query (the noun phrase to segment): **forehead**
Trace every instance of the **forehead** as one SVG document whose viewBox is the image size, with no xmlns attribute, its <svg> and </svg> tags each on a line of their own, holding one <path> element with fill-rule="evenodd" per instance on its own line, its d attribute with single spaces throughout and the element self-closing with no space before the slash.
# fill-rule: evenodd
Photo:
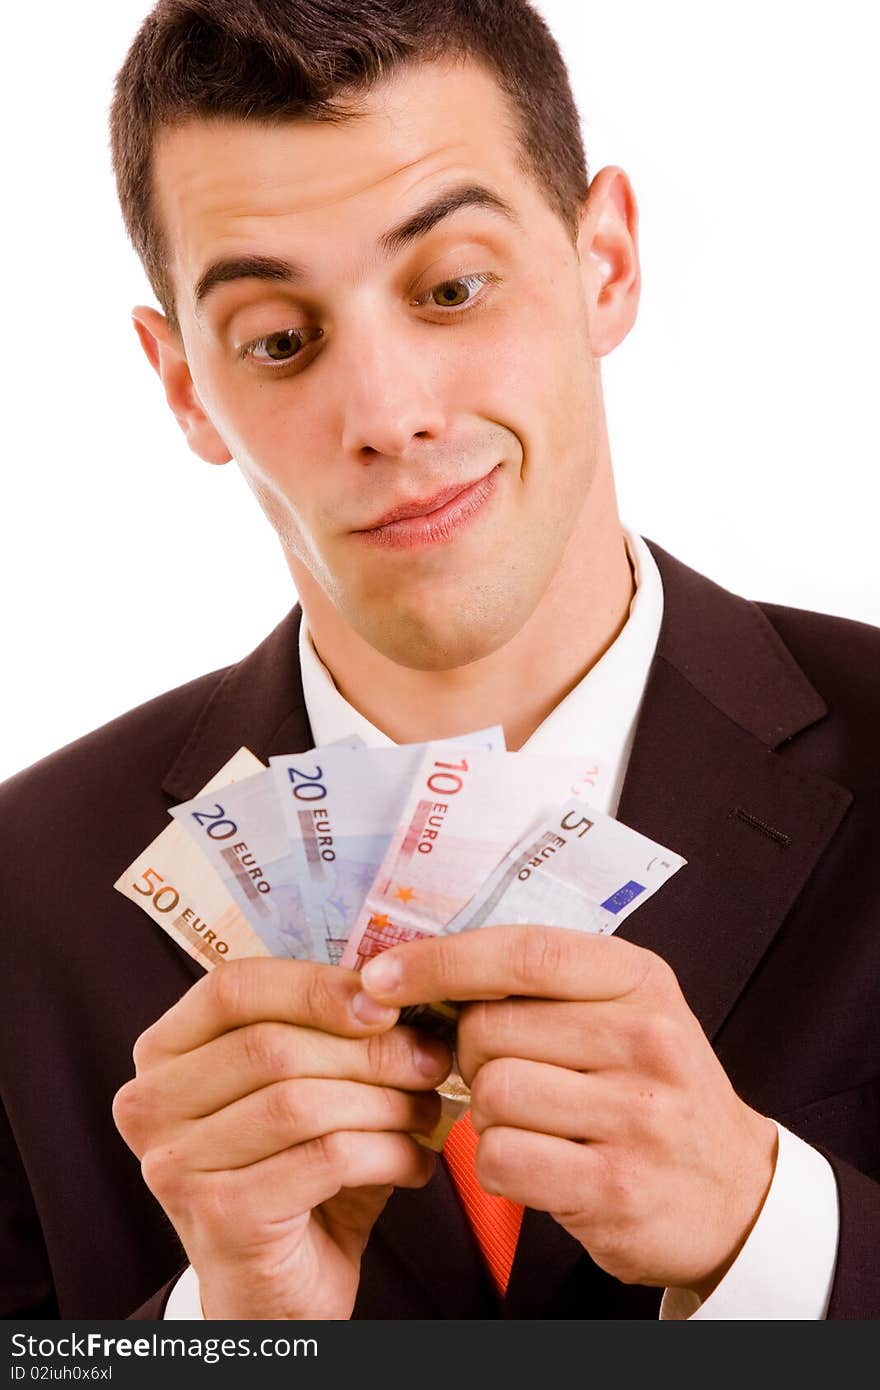
<svg viewBox="0 0 880 1390">
<path fill-rule="evenodd" d="M 513 111 L 495 80 L 477 64 L 434 64 L 406 68 L 358 100 L 358 116 L 340 124 L 311 121 L 273 123 L 194 119 L 159 134 L 155 150 L 154 181 L 157 210 L 165 232 L 173 280 L 184 296 L 208 260 L 242 250 L 289 251 L 291 239 L 298 246 L 326 247 L 329 233 L 335 248 L 372 238 L 440 180 L 453 176 L 474 177 L 509 194 L 522 183 Z"/>
</svg>

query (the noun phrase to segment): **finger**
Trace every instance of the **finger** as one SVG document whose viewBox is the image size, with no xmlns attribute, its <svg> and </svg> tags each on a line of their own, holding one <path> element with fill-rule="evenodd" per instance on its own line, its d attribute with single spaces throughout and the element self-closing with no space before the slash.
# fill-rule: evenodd
<svg viewBox="0 0 880 1390">
<path fill-rule="evenodd" d="M 307 961 L 272 958 L 249 958 L 220 964 L 195 985 L 137 1040 L 133 1054 L 139 1070 L 167 1057 L 186 1053 L 233 1029 L 268 1020 L 311 1027 L 342 1036 L 355 1037 L 389 1028 L 398 1015 L 394 1007 L 366 1021 L 354 1011 L 361 1006 L 359 976 L 354 971 Z"/>
<path fill-rule="evenodd" d="M 276 1238 L 279 1224 L 307 1212 L 344 1190 L 378 1186 L 420 1187 L 429 1181 L 435 1170 L 435 1156 L 411 1138 L 398 1132 L 337 1132 L 285 1150 L 246 1168 L 208 1172 L 185 1170 L 164 1150 L 151 1151 L 142 1165 L 145 1182 L 169 1215 L 186 1231 L 201 1226 L 213 1231 L 229 1254 L 239 1238 L 242 1249 L 252 1249 L 261 1232 Z"/>
<path fill-rule="evenodd" d="M 340 1131 L 393 1131 L 429 1134 L 439 1119 L 440 1099 L 435 1091 L 412 1093 L 392 1088 L 332 1079 L 299 1078 L 273 1084 L 184 1129 L 175 1145 L 181 1162 L 190 1169 L 210 1171 L 246 1167 L 282 1151 Z"/>
<path fill-rule="evenodd" d="M 594 1146 L 527 1130 L 497 1126 L 485 1130 L 480 1138 L 474 1167 L 480 1184 L 490 1195 L 502 1195 L 519 1204 L 558 1215 L 570 1212 L 582 1212 L 594 1202 L 597 1170 Z"/>
<path fill-rule="evenodd" d="M 537 1132 L 579 1142 L 593 1141 L 618 1135 L 623 1126 L 628 1128 L 637 1102 L 637 1093 L 631 1085 L 609 1080 L 606 1076 L 586 1075 L 546 1064 L 513 1058 L 501 1058 L 489 1062 L 478 1071 L 471 1083 L 471 1107 L 473 1126 L 479 1134 L 494 1126 L 510 1127 Z"/>
<path fill-rule="evenodd" d="M 130 1085 L 139 1094 L 131 1100 L 146 1122 L 147 1114 L 166 1123 L 207 1116 L 264 1087 L 296 1077 L 337 1078 L 410 1090 L 433 1089 L 447 1075 L 453 1060 L 445 1044 L 416 1030 L 398 1027 L 366 1039 L 342 1039 L 325 1033 L 276 1022 L 260 1022 L 222 1036 L 181 1057 L 175 1057 L 152 1067 Z"/>
<path fill-rule="evenodd" d="M 515 998 L 497 1001 L 472 1003 L 463 1007 L 459 1017 L 456 1050 L 459 1071 L 466 1081 L 492 1058 L 513 1057 L 549 1063 L 576 1071 L 615 1070 L 632 1066 L 641 1010 L 625 1009 L 620 1001 L 578 1002 Z"/>
<path fill-rule="evenodd" d="M 573 1000 L 607 1000 L 620 998 L 639 988 L 650 972 L 664 965 L 653 953 L 613 936 L 592 935 L 565 928 L 517 925 L 484 927 L 479 930 L 423 939 L 386 950 L 367 963 L 360 974 L 365 990 L 382 1003 L 395 1006 L 445 1000 L 468 1000 L 518 995 Z"/>
</svg>

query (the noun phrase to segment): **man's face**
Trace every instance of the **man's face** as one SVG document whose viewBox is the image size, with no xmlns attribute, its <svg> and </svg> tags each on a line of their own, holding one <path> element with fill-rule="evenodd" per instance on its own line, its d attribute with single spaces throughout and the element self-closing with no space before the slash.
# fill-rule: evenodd
<svg viewBox="0 0 880 1390">
<path fill-rule="evenodd" d="M 192 121 L 160 136 L 155 171 L 159 213 L 166 231 L 183 345 L 197 396 L 221 440 L 233 455 L 285 546 L 295 579 L 311 575 L 349 625 L 377 650 L 401 664 L 424 669 L 453 668 L 487 655 L 512 638 L 531 616 L 557 570 L 596 473 L 603 428 L 598 363 L 591 352 L 585 270 L 569 235 L 536 183 L 522 174 L 508 106 L 495 82 L 476 65 L 433 65 L 405 70 L 360 101 L 365 114 L 343 124 Z M 510 210 L 467 204 L 382 241 L 449 190 L 484 188 Z M 240 273 L 248 256 L 291 266 L 263 265 L 279 278 Z M 429 508 L 434 514 L 378 525 L 388 514 Z"/>
</svg>

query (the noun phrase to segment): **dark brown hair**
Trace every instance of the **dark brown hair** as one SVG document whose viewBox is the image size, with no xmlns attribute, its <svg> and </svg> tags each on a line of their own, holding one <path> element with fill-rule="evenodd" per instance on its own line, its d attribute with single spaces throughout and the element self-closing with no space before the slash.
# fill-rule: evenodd
<svg viewBox="0 0 880 1390">
<path fill-rule="evenodd" d="M 173 294 L 162 235 L 152 198 L 151 161 L 156 132 L 195 116 L 236 118 L 274 123 L 287 120 L 342 121 L 358 114 L 352 99 L 402 66 L 445 59 L 469 59 L 481 63 L 498 83 L 512 107 L 523 169 L 536 180 L 574 239 L 578 209 L 587 193 L 588 175 L 578 117 L 564 62 L 546 23 L 526 0 L 159 0 L 134 39 L 117 78 L 111 112 L 111 147 L 119 197 L 126 227 L 166 316 L 176 325 Z"/>
</svg>

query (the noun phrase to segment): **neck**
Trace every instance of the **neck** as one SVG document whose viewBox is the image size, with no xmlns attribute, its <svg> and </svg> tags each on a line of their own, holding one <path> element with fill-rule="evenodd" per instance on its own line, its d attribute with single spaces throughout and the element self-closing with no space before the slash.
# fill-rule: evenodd
<svg viewBox="0 0 880 1390">
<path fill-rule="evenodd" d="M 509 750 L 517 750 L 608 649 L 624 627 L 635 588 L 609 473 L 607 485 L 596 497 L 594 487 L 567 545 L 561 565 L 530 618 L 511 641 L 485 657 L 461 667 L 443 671 L 416 670 L 396 664 L 365 642 L 345 621 L 312 576 L 298 562 L 289 561 L 315 648 L 343 697 L 394 742 L 418 742 L 460 734 L 468 730 L 501 724 Z"/>
</svg>

